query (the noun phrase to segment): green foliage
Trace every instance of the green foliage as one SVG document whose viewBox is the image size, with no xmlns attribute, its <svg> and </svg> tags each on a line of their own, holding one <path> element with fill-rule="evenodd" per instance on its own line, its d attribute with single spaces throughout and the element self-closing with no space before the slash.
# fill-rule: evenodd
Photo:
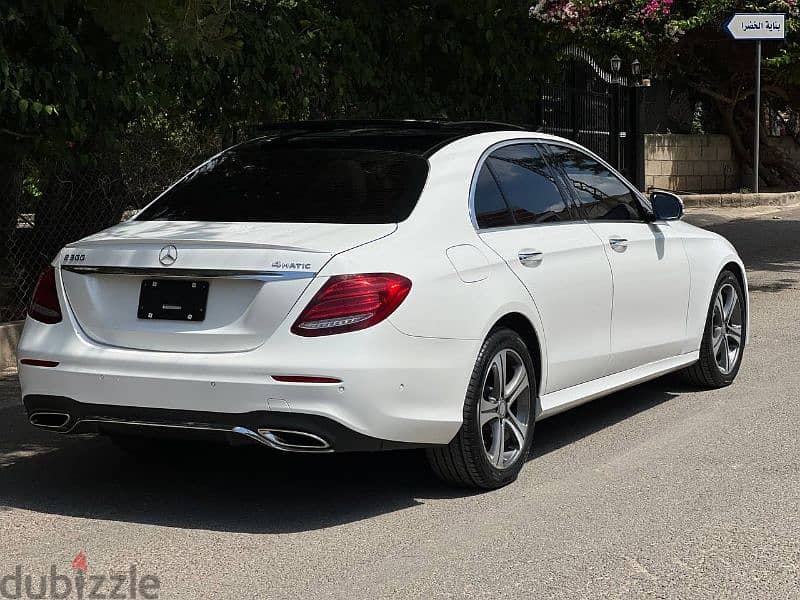
<svg viewBox="0 0 800 600">
<path fill-rule="evenodd" d="M 497 0 L 473 0 L 462 2 L 435 2 L 413 5 L 403 2 L 387 2 L 382 5 L 383 18 L 376 18 L 375 9 L 371 3 L 354 3 L 341 15 L 353 23 L 356 36 L 350 43 L 361 56 L 363 78 L 352 82 L 353 95 L 361 113 L 394 116 L 442 116 L 452 118 L 485 118 L 530 120 L 536 81 L 549 69 L 555 67 L 555 49 L 547 47 L 539 29 L 526 26 L 525 7 L 518 2 Z M 352 53 L 340 58 L 343 67 L 347 65 Z"/>
<path fill-rule="evenodd" d="M 72 148 L 76 157 L 87 160 L 96 149 L 114 148 L 131 118 L 162 108 L 162 102 L 169 103 L 174 95 L 173 82 L 158 77 L 157 60 L 169 54 L 175 62 L 208 52 L 220 53 L 230 45 L 231 29 L 223 25 L 228 12 L 219 0 L 187 2 L 185 7 L 169 0 L 141 0 L 132 3 L 121 0 L 36 0 L 0 0 L 0 118 L 4 143 L 9 144 L 11 139 L 27 142 L 41 150 L 64 154 Z"/>
<path fill-rule="evenodd" d="M 54 153 L 90 159 L 97 152 L 118 148 L 129 124 L 146 119 L 191 120 L 203 127 L 225 131 L 245 130 L 253 123 L 286 119 L 362 116 L 485 118 L 524 118 L 530 115 L 536 77 L 554 63 L 539 29 L 527 19 L 527 3 L 511 0 L 430 1 L 411 4 L 403 1 L 330 3 L 324 0 L 95 0 L 0 0 L 0 99 L 1 141 L 22 141 Z"/>
<path fill-rule="evenodd" d="M 657 74 L 685 75 L 700 80 L 729 80 L 731 75 L 739 86 L 751 71 L 752 49 L 749 44 L 730 40 L 723 31 L 723 23 L 735 12 L 787 12 L 787 41 L 781 44 L 765 42 L 767 76 L 779 79 L 797 79 L 800 74 L 798 59 L 800 52 L 800 8 L 794 0 L 537 0 L 530 10 L 532 20 L 549 25 L 551 39 L 570 37 L 601 55 L 619 54 L 639 58 L 645 66 L 645 70 Z"/>
<path fill-rule="evenodd" d="M 228 20 L 235 29 L 239 51 L 227 57 L 205 57 L 200 74 L 179 77 L 187 82 L 185 109 L 195 111 L 199 118 L 236 127 L 249 123 L 287 119 L 348 117 L 412 117 L 493 118 L 530 117 L 534 82 L 551 63 L 552 54 L 546 51 L 540 29 L 530 27 L 524 2 L 504 0 L 435 1 L 412 4 L 402 1 L 330 3 L 300 0 L 291 2 L 238 2 Z"/>
<path fill-rule="evenodd" d="M 645 74 L 655 76 L 680 95 L 690 98 L 689 107 L 699 101 L 713 110 L 688 115 L 691 128 L 696 131 L 703 130 L 707 116 L 718 119 L 722 130 L 730 136 L 735 152 L 744 166 L 752 162 L 751 141 L 754 135 L 755 112 L 752 107 L 754 88 L 754 43 L 731 40 L 723 31 L 723 23 L 735 12 L 784 12 L 788 14 L 785 42 L 763 42 L 764 60 L 762 75 L 763 103 L 768 105 L 773 115 L 780 115 L 797 136 L 800 101 L 800 4 L 795 0 L 536 0 L 529 12 L 533 21 L 548 26 L 551 40 L 571 39 L 587 47 L 599 56 L 617 53 L 628 59 L 639 58 Z M 778 148 L 771 148 L 767 137 L 762 145 L 762 176 L 769 185 L 800 185 L 800 171 L 792 159 Z"/>
</svg>

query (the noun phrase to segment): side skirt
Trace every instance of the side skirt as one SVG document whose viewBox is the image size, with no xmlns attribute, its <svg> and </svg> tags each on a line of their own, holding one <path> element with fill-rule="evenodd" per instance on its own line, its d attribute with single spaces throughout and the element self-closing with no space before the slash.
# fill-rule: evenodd
<svg viewBox="0 0 800 600">
<path fill-rule="evenodd" d="M 574 386 L 546 394 L 539 398 L 540 411 L 537 417 L 537 421 L 554 415 L 592 400 L 655 378 L 670 372 L 675 371 L 696 362 L 699 358 L 699 350 L 643 365 L 627 370 Z"/>
</svg>

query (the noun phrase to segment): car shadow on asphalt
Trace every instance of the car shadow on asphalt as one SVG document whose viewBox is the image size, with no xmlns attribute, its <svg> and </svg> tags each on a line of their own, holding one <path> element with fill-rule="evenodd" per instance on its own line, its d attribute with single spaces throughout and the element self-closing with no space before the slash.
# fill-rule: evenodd
<svg viewBox="0 0 800 600">
<path fill-rule="evenodd" d="M 28 424 L 20 404 L 0 409 L 0 513 L 13 508 L 66 516 L 228 532 L 283 533 L 321 529 L 413 507 L 428 499 L 465 497 L 475 492 L 450 488 L 442 484 L 430 473 L 422 451 L 408 451 L 365 454 L 287 455 L 257 447 L 197 446 L 158 462 L 145 462 L 120 450 L 100 435 L 65 438 L 35 429 Z M 533 458 L 541 457 L 668 400 L 688 389 L 671 379 L 662 379 L 603 398 L 537 424 Z M 535 460 L 525 468 L 535 468 Z"/>
<path fill-rule="evenodd" d="M 683 381 L 679 376 L 672 374 L 595 400 L 539 422 L 536 426 L 534 444 L 529 460 L 533 460 L 566 446 L 668 401 L 684 393 L 695 393 L 699 390 Z"/>
</svg>

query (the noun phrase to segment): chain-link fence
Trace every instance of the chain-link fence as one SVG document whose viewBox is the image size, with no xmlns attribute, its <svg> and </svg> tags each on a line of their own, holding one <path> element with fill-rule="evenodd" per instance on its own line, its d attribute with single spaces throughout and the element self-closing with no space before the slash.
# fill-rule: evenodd
<svg viewBox="0 0 800 600">
<path fill-rule="evenodd" d="M 40 272 L 53 258 L 61 247 L 70 242 L 119 222 L 124 211 L 134 206 L 119 175 L 113 175 L 98 167 L 78 169 L 65 165 L 28 163 L 23 166 L 23 174 L 36 173 L 36 189 L 26 189 L 25 184 L 32 185 L 30 176 L 22 178 L 22 186 L 17 176 L 16 186 L 4 200 L 11 205 L 11 212 L 16 214 L 16 222 L 9 233 L 1 250 L 5 256 L 5 266 L 0 295 L 0 322 L 23 318 L 26 305 Z"/>
<path fill-rule="evenodd" d="M 0 322 L 22 319 L 39 275 L 63 246 L 115 224 L 145 204 L 170 183 L 204 158 L 218 151 L 221 141 L 217 135 L 192 131 L 175 132 L 173 127 L 168 135 L 151 126 L 138 128 L 130 132 L 121 151 L 111 156 L 93 156 L 90 165 L 67 161 L 55 162 L 27 157 L 12 165 L 4 165 L 0 179 Z"/>
</svg>

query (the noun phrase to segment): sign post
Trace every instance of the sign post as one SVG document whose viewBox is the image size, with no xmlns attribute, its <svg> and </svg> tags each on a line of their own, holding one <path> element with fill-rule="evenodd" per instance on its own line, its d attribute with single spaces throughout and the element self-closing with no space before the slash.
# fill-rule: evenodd
<svg viewBox="0 0 800 600">
<path fill-rule="evenodd" d="M 753 176 L 754 180 L 753 185 L 753 193 L 759 194 L 759 174 L 760 152 L 760 126 L 761 114 L 760 110 L 761 100 L 761 38 L 756 41 L 756 67 L 755 90 L 755 119 Z"/>
<path fill-rule="evenodd" d="M 756 40 L 755 108 L 754 158 L 753 163 L 753 193 L 759 193 L 760 124 L 761 66 L 761 40 L 785 40 L 785 13 L 736 13 L 723 25 L 726 31 L 734 40 Z"/>
</svg>

